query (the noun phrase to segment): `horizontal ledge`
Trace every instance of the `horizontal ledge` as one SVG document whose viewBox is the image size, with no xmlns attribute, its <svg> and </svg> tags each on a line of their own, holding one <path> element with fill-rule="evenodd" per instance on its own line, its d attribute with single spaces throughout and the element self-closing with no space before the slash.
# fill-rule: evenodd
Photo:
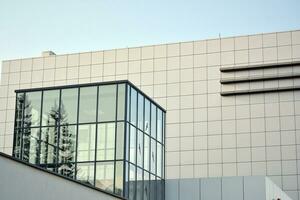
<svg viewBox="0 0 300 200">
<path fill-rule="evenodd" d="M 291 73 L 287 74 L 281 74 L 275 75 L 259 76 L 241 77 L 235 78 L 231 78 L 221 79 L 220 82 L 222 84 L 238 83 L 243 82 L 260 81 L 272 80 L 283 79 L 292 78 L 296 78 L 300 77 L 300 73 L 298 74 Z"/>
<path fill-rule="evenodd" d="M 291 86 L 289 87 L 283 87 L 273 88 L 257 89 L 242 90 L 230 91 L 220 92 L 221 96 L 226 96 L 237 95 L 250 94 L 261 93 L 276 92 L 287 91 L 296 90 L 300 90 L 300 86 L 296 86 L 296 87 Z"/>
<path fill-rule="evenodd" d="M 271 63 L 263 64 L 249 65 L 241 66 L 225 67 L 221 67 L 220 70 L 222 72 L 241 71 L 244 70 L 261 69 L 266 68 L 279 67 L 283 67 L 296 65 L 300 64 L 300 61 L 295 61 L 293 62 L 289 62 Z"/>
</svg>

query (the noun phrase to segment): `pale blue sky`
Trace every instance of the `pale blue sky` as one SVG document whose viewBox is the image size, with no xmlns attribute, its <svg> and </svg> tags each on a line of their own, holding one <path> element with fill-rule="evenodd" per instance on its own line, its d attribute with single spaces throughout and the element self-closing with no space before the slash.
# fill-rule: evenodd
<svg viewBox="0 0 300 200">
<path fill-rule="evenodd" d="M 300 0 L 211 0 L 207 1 L 197 0 L 122 0 L 24 0 L 0 0 L 0 61 L 14 58 L 38 56 L 45 50 L 52 50 L 58 54 L 76 52 L 107 49 L 137 46 L 162 43 L 203 39 L 218 37 L 219 33 L 223 36 L 231 36 L 257 33 L 300 29 Z"/>
</svg>

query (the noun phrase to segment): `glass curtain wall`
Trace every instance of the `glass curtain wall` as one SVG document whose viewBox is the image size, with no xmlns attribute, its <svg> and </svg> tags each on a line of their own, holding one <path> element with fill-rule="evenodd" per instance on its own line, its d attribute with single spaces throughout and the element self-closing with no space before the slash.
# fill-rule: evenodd
<svg viewBox="0 0 300 200">
<path fill-rule="evenodd" d="M 165 112 L 152 101 L 128 82 L 108 84 L 83 85 L 35 90 L 19 90 L 16 95 L 15 130 L 13 155 L 22 160 L 87 184 L 130 199 L 164 199 L 164 142 Z"/>
<path fill-rule="evenodd" d="M 126 145 L 130 147 L 126 149 L 125 163 L 126 162 L 125 190 L 126 197 L 132 200 L 137 200 L 141 199 L 148 200 L 152 199 L 156 200 L 160 200 L 164 199 L 164 154 L 165 150 L 164 146 L 165 118 L 165 112 L 150 99 L 146 97 L 139 91 L 135 88 L 128 85 L 127 88 L 127 115 L 128 119 L 126 123 Z"/>
</svg>

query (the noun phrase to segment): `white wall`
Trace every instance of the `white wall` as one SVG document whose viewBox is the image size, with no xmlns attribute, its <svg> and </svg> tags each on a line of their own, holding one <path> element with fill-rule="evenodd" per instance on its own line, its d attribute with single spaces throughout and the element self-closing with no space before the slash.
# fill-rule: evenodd
<svg viewBox="0 0 300 200">
<path fill-rule="evenodd" d="M 39 199 L 48 200 L 55 200 L 62 199 L 69 200 L 67 199 L 78 200 L 86 199 L 93 200 L 114 200 L 121 199 L 87 187 L 73 182 L 46 172 L 28 166 L 7 158 L 1 155 L 0 156 L 0 199 L 7 200 L 41 200 Z"/>
<path fill-rule="evenodd" d="M 272 81 L 221 85 L 220 78 L 273 75 L 285 73 L 300 73 L 300 67 L 290 67 L 253 70 L 230 73 L 220 73 L 220 67 L 241 66 L 297 61 L 300 61 L 300 30 L 275 33 L 260 34 L 235 37 L 186 42 L 120 49 L 43 57 L 29 58 L 19 60 L 3 61 L 0 91 L 0 151 L 11 154 L 13 141 L 13 125 L 14 119 L 15 89 L 117 80 L 128 79 L 162 106 L 167 109 L 166 156 L 166 178 L 173 179 L 230 176 L 245 176 L 266 175 L 294 199 L 298 199 L 299 194 L 300 144 L 300 91 L 277 92 L 235 96 L 220 96 L 220 91 L 243 89 L 256 89 L 272 86 L 300 86 L 299 78 L 284 79 Z"/>
<path fill-rule="evenodd" d="M 282 200 L 291 200 L 291 198 L 289 197 L 268 178 L 261 176 L 252 176 L 250 177 L 232 177 L 212 178 L 190 179 L 175 179 L 166 181 L 166 200 L 208 200 L 251 200 L 255 199 L 260 200 L 277 200 L 278 197 Z"/>
</svg>

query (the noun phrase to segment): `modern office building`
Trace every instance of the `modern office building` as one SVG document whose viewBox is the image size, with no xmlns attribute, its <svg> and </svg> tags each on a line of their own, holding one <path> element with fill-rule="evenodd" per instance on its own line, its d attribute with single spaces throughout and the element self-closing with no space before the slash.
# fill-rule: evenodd
<svg viewBox="0 0 300 200">
<path fill-rule="evenodd" d="M 163 199 L 164 193 L 164 127 L 165 111 L 158 105 L 127 81 L 119 81 L 88 84 L 31 89 L 16 90 L 16 99 L 15 132 L 14 137 L 13 156 L 22 160 L 101 189 L 129 199 Z"/>
<path fill-rule="evenodd" d="M 288 199 L 279 187 L 293 200 L 300 200 L 300 30 L 290 31 L 223 38 L 109 50 L 60 55 L 56 55 L 52 52 L 45 52 L 39 57 L 3 61 L 0 92 L 0 151 L 53 171 L 122 196 L 131 197 L 130 193 L 134 193 L 134 198 L 141 199 L 139 195 L 153 198 L 150 185 L 147 191 L 139 180 L 150 180 L 157 194 L 165 188 L 165 199 Z M 132 117 L 129 111 L 120 122 L 118 115 L 118 99 L 121 85 L 127 85 L 123 94 L 131 104 L 125 104 L 124 109 L 132 110 L 131 106 L 135 105 L 137 114 L 135 122 L 130 121 Z M 156 137 L 151 134 L 152 121 L 145 124 L 147 114 L 153 115 L 151 109 L 146 112 L 146 100 L 156 108 L 156 128 L 161 122 L 162 136 L 158 138 L 160 132 L 157 127 Z M 125 125 L 120 128 L 129 141 L 124 142 L 124 157 L 117 157 L 118 147 L 117 143 L 120 123 Z M 27 131 L 36 128 L 29 133 L 34 137 L 38 137 L 38 148 L 33 148 L 28 144 Z M 96 138 L 107 137 L 103 148 L 89 146 L 87 140 L 101 144 Z M 139 151 L 150 151 L 148 159 L 144 156 L 143 167 L 138 157 Z M 139 100 L 138 96 L 144 99 L 144 115 L 139 117 Z M 143 145 L 148 137 L 150 150 L 139 144 L 139 135 L 143 135 Z M 130 146 L 131 126 L 135 133 L 135 146 Z M 123 163 L 123 177 L 116 176 L 119 163 Z M 101 121 L 101 114 L 109 112 L 112 118 Z M 111 101 L 107 100 L 107 95 L 101 96 L 101 92 L 114 93 Z M 106 167 L 109 176 L 96 175 Z M 115 102 L 113 107 L 101 106 L 101 99 L 108 104 Z M 26 106 L 26 96 L 36 107 Z M 139 193 L 141 187 L 151 194 Z M 81 121 L 80 112 L 85 118 L 89 122 Z M 156 148 L 155 152 L 151 152 L 152 141 Z M 132 98 L 130 91 L 135 91 L 137 95 Z M 85 90 L 87 87 L 94 87 L 94 91 Z M 166 146 L 164 163 L 164 135 Z M 166 121 L 166 130 L 164 134 L 163 122 Z M 255 189 L 257 185 L 261 186 L 259 192 Z M 111 138 L 109 132 L 117 133 Z M 90 136 L 81 138 L 81 133 Z M 71 144 L 74 137 L 77 145 Z M 108 86 L 116 89 L 104 90 Z M 95 113 L 95 119 L 88 118 Z M 163 117 L 158 121 L 159 112 Z M 273 182 L 278 186 L 268 186 Z M 255 176 L 268 176 L 260 179 Z M 145 163 L 145 159 L 149 161 L 150 166 Z M 81 104 L 81 98 L 87 103 Z M 134 180 L 132 189 L 130 180 Z M 154 159 L 157 164 L 150 164 Z M 156 167 L 152 172 L 151 165 Z M 260 193 L 263 196 L 252 196 Z M 158 164 L 159 156 L 162 163 Z M 138 119 L 143 119 L 140 125 Z M 74 94 L 77 98 L 70 98 Z"/>
</svg>

